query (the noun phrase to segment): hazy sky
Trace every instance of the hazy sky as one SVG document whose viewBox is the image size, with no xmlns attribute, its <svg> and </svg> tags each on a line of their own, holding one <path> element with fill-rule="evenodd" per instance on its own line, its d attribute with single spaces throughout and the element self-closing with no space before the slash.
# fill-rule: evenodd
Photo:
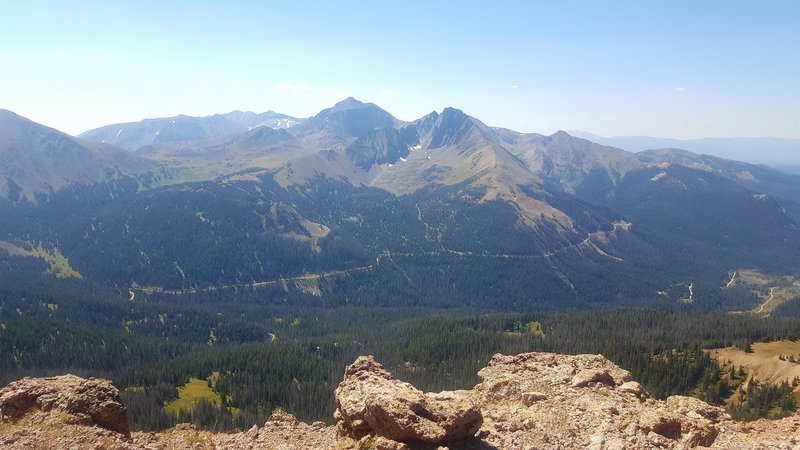
<svg viewBox="0 0 800 450">
<path fill-rule="evenodd" d="M 491 125 L 529 132 L 550 133 L 557 130 L 583 130 L 602 135 L 648 135 L 682 138 L 709 136 L 765 136 L 800 137 L 800 1 L 508 1 L 406 1 L 400 2 L 266 1 L 13 1 L 0 0 L 0 107 L 73 134 L 105 124 L 180 114 L 205 115 L 235 110 L 274 111 L 306 117 L 348 96 L 375 103 L 401 119 L 410 120 L 447 106 L 455 106 Z"/>
</svg>

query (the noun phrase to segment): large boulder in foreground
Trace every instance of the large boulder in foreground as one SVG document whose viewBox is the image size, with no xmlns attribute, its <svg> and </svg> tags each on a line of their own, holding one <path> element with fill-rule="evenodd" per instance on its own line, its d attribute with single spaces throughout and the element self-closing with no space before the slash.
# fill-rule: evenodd
<svg viewBox="0 0 800 450">
<path fill-rule="evenodd" d="M 344 379 L 335 391 L 337 410 L 335 414 L 340 435 L 354 439 L 360 439 L 370 436 L 403 443 L 439 444 L 465 440 L 473 437 L 484 421 L 470 391 L 458 391 L 435 393 L 425 393 L 404 382 L 397 380 L 370 356 L 361 356 L 351 365 L 346 368 Z"/>
<path fill-rule="evenodd" d="M 31 411 L 52 412 L 61 412 L 74 416 L 76 424 L 87 425 L 94 425 L 129 436 L 130 432 L 128 423 L 127 410 L 121 399 L 119 392 L 110 381 L 92 378 L 86 379 L 72 375 L 66 375 L 57 377 L 41 378 L 27 378 L 11 383 L 0 390 L 0 414 L 15 421 Z"/>
</svg>

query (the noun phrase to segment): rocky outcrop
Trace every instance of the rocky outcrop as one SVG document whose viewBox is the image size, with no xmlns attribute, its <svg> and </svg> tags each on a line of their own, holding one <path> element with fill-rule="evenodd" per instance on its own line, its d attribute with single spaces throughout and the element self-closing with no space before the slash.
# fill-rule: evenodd
<svg viewBox="0 0 800 450">
<path fill-rule="evenodd" d="M 602 450 L 623 449 L 800 449 L 800 414 L 778 421 L 733 422 L 724 410 L 690 397 L 674 396 L 662 401 L 654 399 L 625 371 L 599 355 L 568 356 L 544 353 L 529 353 L 512 356 L 495 355 L 479 374 L 482 382 L 469 391 L 425 393 L 395 378 L 371 357 L 361 357 L 345 369 L 344 379 L 337 389 L 336 427 L 320 423 L 304 424 L 285 412 L 275 412 L 262 427 L 254 426 L 246 432 L 219 435 L 184 424 L 161 433 L 133 433 L 126 438 L 127 428 L 118 421 L 121 404 L 116 389 L 104 380 L 86 380 L 71 376 L 40 379 L 25 379 L 0 390 L 0 405 L 4 414 L 0 423 L 0 449 L 53 449 L 74 448 L 127 450 L 132 449 L 304 449 L 327 450 L 363 449 L 392 450 L 588 449 Z"/>
<path fill-rule="evenodd" d="M 26 378 L 8 385 L 0 391 L 0 414 L 12 420 L 18 419 L 32 411 L 64 413 L 74 418 L 74 423 L 84 425 L 95 425 L 127 436 L 130 434 L 126 407 L 122 402 L 118 390 L 108 380 L 86 379 L 71 375 L 46 378 Z"/>
<path fill-rule="evenodd" d="M 425 393 L 404 382 L 397 380 L 370 356 L 362 356 L 346 368 L 344 379 L 336 390 L 337 409 L 335 416 L 339 433 L 343 437 L 354 439 L 379 438 L 400 443 L 421 444 L 440 444 L 465 440 L 473 437 L 482 424 L 482 415 L 470 391 L 459 391 L 435 393 Z"/>
</svg>

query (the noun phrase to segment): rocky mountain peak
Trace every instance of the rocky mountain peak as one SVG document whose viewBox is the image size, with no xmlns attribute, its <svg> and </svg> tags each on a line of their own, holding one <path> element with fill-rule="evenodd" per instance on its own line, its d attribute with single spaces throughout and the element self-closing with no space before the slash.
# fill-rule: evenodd
<svg viewBox="0 0 800 450">
<path fill-rule="evenodd" d="M 430 148 L 435 148 L 456 145 L 462 141 L 476 126 L 472 119 L 462 111 L 454 108 L 448 107 L 443 110 L 442 113 L 437 116 L 432 129 L 428 146 Z"/>
</svg>

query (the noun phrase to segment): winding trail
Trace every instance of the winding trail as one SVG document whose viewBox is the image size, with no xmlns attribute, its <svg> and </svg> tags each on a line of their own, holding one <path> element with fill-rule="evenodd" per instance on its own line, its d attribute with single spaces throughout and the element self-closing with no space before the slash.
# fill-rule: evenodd
<svg viewBox="0 0 800 450">
<path fill-rule="evenodd" d="M 766 302 L 763 303 L 756 312 L 758 314 L 762 314 L 764 313 L 764 309 L 774 298 L 774 291 L 777 287 L 771 287 L 769 293 L 770 291 L 770 295 Z"/>
</svg>

